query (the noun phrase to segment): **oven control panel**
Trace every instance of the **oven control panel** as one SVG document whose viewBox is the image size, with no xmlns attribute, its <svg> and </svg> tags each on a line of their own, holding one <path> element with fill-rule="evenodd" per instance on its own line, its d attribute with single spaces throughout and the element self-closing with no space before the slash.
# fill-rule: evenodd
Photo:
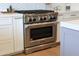
<svg viewBox="0 0 79 59">
<path fill-rule="evenodd" d="M 36 23 L 47 22 L 56 21 L 57 19 L 58 13 L 48 13 L 44 14 L 28 14 L 24 15 L 24 23 L 28 23 L 26 24 L 32 23 Z"/>
</svg>

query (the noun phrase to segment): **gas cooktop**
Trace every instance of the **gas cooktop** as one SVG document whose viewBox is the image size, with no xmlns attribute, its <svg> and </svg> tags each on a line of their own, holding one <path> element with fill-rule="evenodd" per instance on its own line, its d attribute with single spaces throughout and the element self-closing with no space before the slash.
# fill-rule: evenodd
<svg viewBox="0 0 79 59">
<path fill-rule="evenodd" d="M 51 10 L 15 10 L 15 13 L 19 13 L 23 14 L 24 24 L 31 24 L 36 23 L 49 22 L 56 21 L 57 19 L 57 17 L 58 13 Z"/>
<path fill-rule="evenodd" d="M 37 14 L 44 13 L 55 12 L 51 10 L 15 10 L 16 14 L 17 13 L 27 14 L 25 13 L 29 14 L 36 13 Z"/>
</svg>

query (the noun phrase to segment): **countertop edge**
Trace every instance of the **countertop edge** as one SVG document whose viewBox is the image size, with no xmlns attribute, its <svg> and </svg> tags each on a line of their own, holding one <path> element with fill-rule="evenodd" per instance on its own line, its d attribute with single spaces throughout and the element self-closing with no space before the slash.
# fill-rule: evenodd
<svg viewBox="0 0 79 59">
<path fill-rule="evenodd" d="M 60 26 L 62 27 L 69 28 L 70 29 L 79 31 L 79 25 L 70 23 L 64 22 L 60 22 Z"/>
</svg>

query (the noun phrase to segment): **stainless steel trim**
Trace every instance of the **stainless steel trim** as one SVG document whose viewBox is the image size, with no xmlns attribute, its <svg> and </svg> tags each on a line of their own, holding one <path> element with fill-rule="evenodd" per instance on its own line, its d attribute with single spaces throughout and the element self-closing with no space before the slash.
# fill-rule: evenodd
<svg viewBox="0 0 79 59">
<path fill-rule="evenodd" d="M 51 43 L 53 42 L 41 45 L 28 48 L 26 48 L 24 52 L 26 53 L 24 54 L 27 54 L 37 51 L 49 48 L 54 47 L 56 46 L 55 42 Z"/>
<path fill-rule="evenodd" d="M 25 23 L 24 28 L 31 27 L 31 28 L 36 27 L 41 27 L 48 26 L 53 24 L 57 24 L 60 23 L 56 21 L 54 22 L 50 22 L 40 23 L 30 24 L 26 24 Z"/>
<path fill-rule="evenodd" d="M 43 39 L 45 38 L 41 39 L 40 39 L 33 41 L 31 41 L 30 46 L 35 46 L 43 44 L 52 42 L 57 41 L 53 39 L 55 38 L 51 37 L 49 37 L 47 38 Z M 27 47 L 27 46 L 26 45 L 26 47 Z"/>
<path fill-rule="evenodd" d="M 47 13 L 35 14 L 34 13 L 30 14 L 25 14 L 23 15 L 24 19 L 24 23 L 29 23 L 33 22 L 31 23 L 37 22 L 41 22 L 40 18 L 42 18 L 46 17 L 46 20 L 41 20 L 45 22 L 46 21 L 50 21 L 50 16 L 52 16 L 57 17 L 58 13 L 54 12 L 56 13 L 50 12 L 52 13 Z M 29 19 L 29 17 L 33 18 L 37 18 L 36 19 L 35 21 L 29 21 L 28 17 Z"/>
</svg>

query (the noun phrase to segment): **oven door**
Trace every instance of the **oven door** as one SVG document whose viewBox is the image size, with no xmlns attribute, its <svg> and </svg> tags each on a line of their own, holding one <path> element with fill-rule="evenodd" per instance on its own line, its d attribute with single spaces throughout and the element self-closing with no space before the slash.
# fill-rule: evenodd
<svg viewBox="0 0 79 59">
<path fill-rule="evenodd" d="M 24 31 L 25 35 L 25 47 L 28 47 L 42 44 L 51 42 L 55 42 L 56 40 L 57 33 L 56 35 L 57 29 L 57 23 L 55 22 L 49 22 L 45 23 L 41 23 L 35 24 L 30 24 L 25 26 L 25 33 Z"/>
</svg>

